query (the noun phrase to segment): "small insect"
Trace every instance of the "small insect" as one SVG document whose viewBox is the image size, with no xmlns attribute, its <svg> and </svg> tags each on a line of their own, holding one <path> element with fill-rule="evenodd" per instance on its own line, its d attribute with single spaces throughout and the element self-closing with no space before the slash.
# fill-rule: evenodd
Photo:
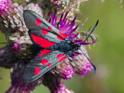
<svg viewBox="0 0 124 93">
<path fill-rule="evenodd" d="M 80 46 L 72 41 L 65 39 L 69 36 L 66 34 L 61 32 L 56 28 L 53 26 L 42 17 L 41 17 L 37 14 L 34 12 L 30 10 L 25 10 L 23 16 L 24 16 L 24 20 L 26 25 L 29 30 L 29 34 L 34 46 L 35 46 L 37 54 L 36 55 L 27 65 L 24 70 L 23 79 L 25 83 L 29 83 L 33 81 L 37 80 L 42 77 L 42 76 L 53 68 L 58 64 L 65 60 L 67 58 L 73 56 L 73 52 L 77 51 L 78 50 Z"/>
</svg>

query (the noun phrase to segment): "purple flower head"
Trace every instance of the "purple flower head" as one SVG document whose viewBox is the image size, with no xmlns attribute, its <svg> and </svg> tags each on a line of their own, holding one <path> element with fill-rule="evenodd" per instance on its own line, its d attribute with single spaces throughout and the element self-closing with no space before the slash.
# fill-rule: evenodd
<svg viewBox="0 0 124 93">
<path fill-rule="evenodd" d="M 60 32 L 66 34 L 67 36 L 67 38 L 65 39 L 73 41 L 74 43 L 80 45 L 78 46 L 82 45 L 86 45 L 93 44 L 96 42 L 94 38 L 90 35 L 88 34 L 84 34 L 85 38 L 84 39 L 80 39 L 79 37 L 79 33 L 76 32 L 78 27 L 77 23 L 76 22 L 76 17 L 73 18 L 73 20 L 69 20 L 68 17 L 69 12 L 65 12 L 67 13 L 63 13 L 62 12 L 61 17 L 57 17 L 57 14 L 53 13 L 51 14 L 49 22 L 55 27 L 58 29 L 59 29 Z M 91 38 L 91 40 L 90 41 L 87 39 Z"/>
<path fill-rule="evenodd" d="M 82 65 L 82 70 L 80 74 L 85 76 L 90 72 L 92 71 L 93 67 L 91 63 L 87 63 L 86 65 L 85 63 L 83 67 Z"/>
<path fill-rule="evenodd" d="M 94 73 L 96 69 L 94 65 L 91 61 L 89 57 L 86 55 L 84 54 L 82 55 L 83 59 L 83 63 L 81 69 L 80 74 L 85 76 L 89 74 L 90 72 L 94 70 Z"/>
<path fill-rule="evenodd" d="M 54 26 L 59 29 L 59 31 L 67 35 L 68 36 L 67 39 L 71 39 L 71 40 L 75 39 L 78 35 L 78 33 L 76 33 L 77 27 L 78 27 L 76 23 L 76 17 L 72 20 L 68 20 L 67 15 L 68 17 L 68 12 L 64 13 L 62 13 L 60 18 L 59 19 L 55 13 L 52 13 L 50 17 L 50 21 L 49 22 Z"/>
<path fill-rule="evenodd" d="M 73 60 L 74 60 L 75 67 L 74 67 L 76 72 L 78 72 L 76 73 L 82 76 L 85 76 L 89 74 L 90 72 L 94 70 L 95 72 L 96 69 L 94 65 L 92 63 L 87 53 L 87 52 L 83 46 L 82 46 L 79 51 L 80 53 L 80 55 L 76 56 L 75 56 Z"/>
<path fill-rule="evenodd" d="M 56 68 L 56 72 L 59 73 L 60 77 L 65 80 L 71 79 L 75 73 L 74 70 L 74 69 L 70 63 L 71 62 L 67 59 L 66 59 L 62 62 L 64 63 L 59 64 Z"/>
<path fill-rule="evenodd" d="M 0 0 L 0 15 L 2 15 L 6 14 L 11 6 L 11 0 Z"/>
<path fill-rule="evenodd" d="M 61 76 L 65 79 L 67 80 L 72 78 L 74 74 L 74 71 L 71 65 L 69 64 L 67 65 L 65 65 L 60 71 Z"/>
</svg>

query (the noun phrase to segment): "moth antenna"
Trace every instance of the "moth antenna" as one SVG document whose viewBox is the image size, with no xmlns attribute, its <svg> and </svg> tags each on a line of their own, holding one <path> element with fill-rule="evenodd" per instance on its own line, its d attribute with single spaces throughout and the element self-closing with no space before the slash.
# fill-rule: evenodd
<svg viewBox="0 0 124 93">
<path fill-rule="evenodd" d="M 93 27 L 90 27 L 88 31 L 89 31 L 89 33 L 84 41 L 86 41 L 91 35 L 95 30 L 99 23 L 99 19 L 98 19 Z"/>
</svg>

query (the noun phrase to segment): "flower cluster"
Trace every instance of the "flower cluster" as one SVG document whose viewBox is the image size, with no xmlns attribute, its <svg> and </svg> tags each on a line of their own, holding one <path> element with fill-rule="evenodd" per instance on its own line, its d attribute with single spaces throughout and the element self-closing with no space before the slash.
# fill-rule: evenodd
<svg viewBox="0 0 124 93">
<path fill-rule="evenodd" d="M 78 31 L 77 19 L 74 15 L 74 12 L 71 16 L 70 12 L 66 12 L 60 13 L 61 10 L 62 12 L 64 8 L 58 7 L 55 9 L 56 13 L 53 12 L 48 10 L 46 14 L 38 2 L 35 4 L 31 2 L 30 2 L 20 5 L 17 3 L 15 3 L 10 0 L 0 0 L 0 20 L 2 24 L 0 24 L 1 30 L 5 35 L 6 36 L 9 43 L 4 47 L 0 49 L 0 66 L 10 68 L 12 69 L 11 76 L 11 84 L 10 88 L 5 92 L 8 93 L 31 93 L 38 85 L 42 84 L 47 87 L 48 87 L 51 93 L 72 93 L 74 92 L 68 89 L 67 89 L 63 82 L 63 80 L 68 80 L 72 78 L 77 74 L 81 76 L 85 76 L 89 74 L 91 71 L 95 70 L 95 67 L 91 61 L 85 48 L 86 45 L 89 45 L 95 43 L 95 39 L 92 38 L 91 42 L 90 42 L 86 39 L 91 36 L 86 34 L 83 35 L 87 37 L 86 38 L 82 37 Z M 29 64 L 30 60 L 32 60 L 36 54 L 32 47 L 34 47 L 28 33 L 28 29 L 25 24 L 24 20 L 23 15 L 24 10 L 31 10 L 37 13 L 38 14 L 42 17 L 46 18 L 49 23 L 60 31 L 60 33 L 66 34 L 67 36 L 66 40 L 72 41 L 75 44 L 79 46 L 79 50 L 78 48 L 77 51 L 73 51 L 73 55 L 67 59 L 65 59 L 62 63 L 57 65 L 51 70 L 45 74 L 39 79 L 32 82 L 28 84 L 25 84 L 22 78 L 22 75 L 27 64 Z M 84 0 L 50 0 L 49 4 L 53 4 L 56 6 L 60 6 L 64 4 L 65 7 L 66 5 L 66 9 L 64 11 L 68 8 L 74 8 L 75 3 L 80 5 L 81 1 L 86 1 Z M 49 16 L 44 17 L 44 15 L 49 15 Z M 11 12 L 9 11 L 11 8 Z M 8 14 L 5 16 L 3 15 Z M 75 11 L 70 11 L 73 12 Z"/>
<path fill-rule="evenodd" d="M 11 0 L 0 0 L 0 15 L 4 15 L 9 9 L 11 6 Z"/>
</svg>

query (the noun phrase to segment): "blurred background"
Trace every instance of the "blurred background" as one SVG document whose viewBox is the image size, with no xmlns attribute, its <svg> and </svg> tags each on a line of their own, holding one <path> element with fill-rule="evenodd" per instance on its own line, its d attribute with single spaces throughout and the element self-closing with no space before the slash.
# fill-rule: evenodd
<svg viewBox="0 0 124 93">
<path fill-rule="evenodd" d="M 75 77 L 75 78 L 67 82 L 67 86 L 75 91 L 75 93 L 124 93 L 124 46 L 124 1 L 122 0 L 90 0 L 82 4 L 80 8 L 81 10 L 79 17 L 80 20 L 85 23 L 83 27 L 82 26 L 81 31 L 86 31 L 90 26 L 94 25 L 97 19 L 99 19 L 100 22 L 95 32 L 95 33 L 97 37 L 97 42 L 95 45 L 88 48 L 89 52 L 89 56 L 90 55 L 93 62 L 96 66 L 97 67 L 96 74 L 92 73 L 91 75 L 87 76 L 84 78 Z M 9 75 L 10 71 L 6 69 L 0 68 L 0 75 L 2 79 L 0 79 L 0 93 L 4 93 L 4 92 L 9 86 L 10 81 L 9 79 Z M 41 85 L 42 86 L 37 87 L 37 89 L 32 93 L 49 93 L 48 89 Z M 85 21 L 88 17 L 88 20 L 85 22 Z M 0 41 L 4 39 L 0 38 Z"/>
</svg>

